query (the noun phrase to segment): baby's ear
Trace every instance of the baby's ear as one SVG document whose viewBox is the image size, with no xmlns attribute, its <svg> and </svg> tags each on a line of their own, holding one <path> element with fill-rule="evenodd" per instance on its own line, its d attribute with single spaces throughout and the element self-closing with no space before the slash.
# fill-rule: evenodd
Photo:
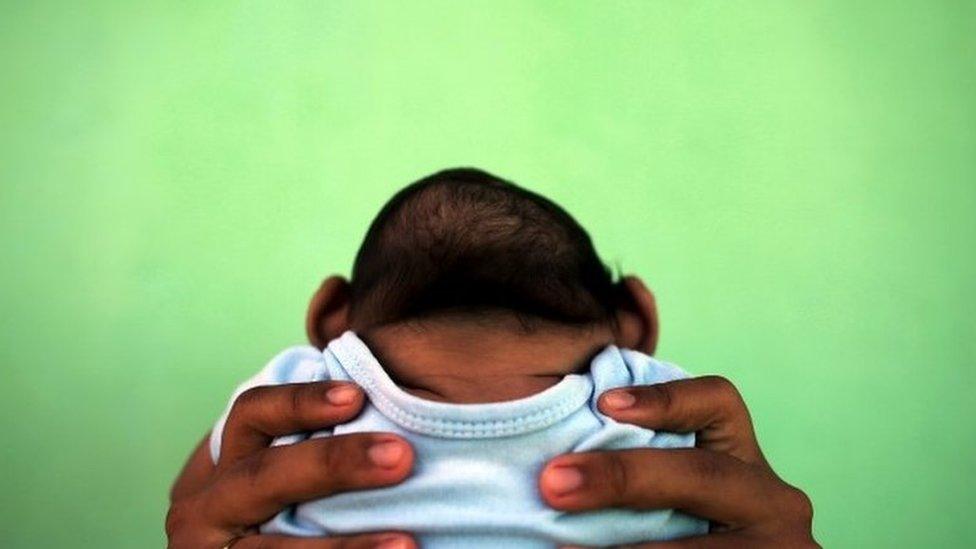
<svg viewBox="0 0 976 549">
<path fill-rule="evenodd" d="M 340 276 L 331 276 L 324 280 L 319 288 L 312 297 L 306 317 L 306 330 L 310 343 L 319 349 L 323 349 L 329 341 L 338 337 L 350 328 L 349 315 L 350 291 L 350 284 L 346 279 Z"/>
<path fill-rule="evenodd" d="M 615 335 L 615 344 L 619 347 L 637 350 L 650 355 L 654 353 L 659 338 L 660 326 L 655 297 L 641 279 L 635 276 L 629 275 L 621 278 L 618 284 L 616 312 L 617 328 Z"/>
</svg>

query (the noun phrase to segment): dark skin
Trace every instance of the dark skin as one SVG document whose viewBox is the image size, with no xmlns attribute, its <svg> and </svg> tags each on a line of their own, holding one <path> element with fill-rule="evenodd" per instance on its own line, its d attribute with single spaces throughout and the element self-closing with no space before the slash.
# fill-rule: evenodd
<svg viewBox="0 0 976 549">
<path fill-rule="evenodd" d="M 777 477 L 761 452 L 744 401 L 730 381 L 709 375 L 670 383 L 607 391 L 598 400 L 601 411 L 617 420 L 659 430 L 698 433 L 695 449 L 639 449 L 565 454 L 550 461 L 538 477 L 541 498 L 552 507 L 570 512 L 611 507 L 642 509 L 674 508 L 712 520 L 712 532 L 701 537 L 631 546 L 651 548 L 818 547 L 812 535 L 812 506 L 806 494 Z M 361 389 L 348 383 L 319 382 L 254 388 L 235 401 L 225 429 L 220 461 L 213 466 L 204 437 L 174 483 L 166 526 L 170 548 L 222 548 L 231 543 L 235 549 L 411 548 L 418 546 L 408 532 L 384 532 L 324 539 L 258 535 L 253 528 L 290 505 L 343 492 L 393 485 L 409 477 L 415 457 L 407 441 L 390 433 L 359 433 L 305 441 L 290 446 L 268 447 L 274 436 L 325 429 L 354 418 L 366 401 Z M 653 353 L 658 337 L 657 313 L 652 293 L 634 276 L 621 280 L 617 325 L 611 336 L 618 345 Z M 307 322 L 310 341 L 319 346 L 349 328 L 363 330 L 349 319 L 347 283 L 339 277 L 328 278 L 313 299 Z"/>
</svg>

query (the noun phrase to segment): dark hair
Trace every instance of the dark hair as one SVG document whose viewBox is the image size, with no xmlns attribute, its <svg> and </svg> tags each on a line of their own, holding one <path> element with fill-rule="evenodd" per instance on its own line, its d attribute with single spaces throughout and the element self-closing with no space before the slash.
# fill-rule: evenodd
<svg viewBox="0 0 976 549">
<path fill-rule="evenodd" d="M 574 325 L 613 320 L 615 288 L 610 271 L 600 260 L 586 231 L 564 210 L 547 198 L 475 168 L 455 168 L 438 172 L 413 183 L 396 193 L 373 220 L 357 255 L 352 273 L 351 316 L 360 322 L 375 326 L 447 312 L 472 313 L 496 310 L 515 312 L 524 323 L 533 317 Z"/>
</svg>

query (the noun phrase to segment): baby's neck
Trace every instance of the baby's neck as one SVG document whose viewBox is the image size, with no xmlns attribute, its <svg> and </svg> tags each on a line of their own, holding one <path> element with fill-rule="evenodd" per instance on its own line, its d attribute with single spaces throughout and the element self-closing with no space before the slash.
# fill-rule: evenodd
<svg viewBox="0 0 976 549">
<path fill-rule="evenodd" d="M 518 324 L 481 324 L 470 322 L 424 321 L 386 326 L 359 333 L 391 377 L 403 390 L 425 399 L 457 403 L 478 403 L 511 400 L 530 396 L 558 383 L 565 375 L 586 370 L 593 356 L 614 340 L 607 326 L 580 328 L 550 325 L 527 332 Z"/>
</svg>

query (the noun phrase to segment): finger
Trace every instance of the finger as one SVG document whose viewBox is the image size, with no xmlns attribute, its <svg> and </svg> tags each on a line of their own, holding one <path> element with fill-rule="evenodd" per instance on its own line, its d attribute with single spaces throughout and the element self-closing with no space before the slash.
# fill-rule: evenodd
<svg viewBox="0 0 976 549">
<path fill-rule="evenodd" d="M 184 498 L 202 489 L 210 479 L 214 471 L 214 464 L 211 458 L 209 448 L 209 434 L 202 438 L 185 464 L 170 490 L 170 502 Z"/>
<path fill-rule="evenodd" d="M 728 549 L 746 547 L 755 547 L 756 543 L 743 534 L 731 531 L 727 532 L 711 533 L 707 535 L 693 536 L 680 539 L 619 546 L 616 549 Z"/>
<path fill-rule="evenodd" d="M 223 466 L 268 446 L 274 437 L 305 431 L 314 431 L 348 421 L 358 414 L 364 402 L 362 390 L 354 384 L 346 382 L 314 382 L 256 387 L 242 393 L 234 402 L 223 431 L 219 464 Z"/>
<path fill-rule="evenodd" d="M 766 461 L 757 443 L 750 416 L 743 399 L 733 384 L 724 378 L 717 376 L 705 376 L 658 384 L 615 389 L 603 393 L 598 402 L 600 411 L 616 420 L 649 428 L 677 432 L 697 432 L 696 446 L 730 455 L 748 462 L 766 465 Z"/>
<path fill-rule="evenodd" d="M 418 545 L 409 535 L 394 533 L 374 534 L 351 536 L 341 536 L 325 538 L 308 538 L 268 535 L 255 535 L 242 538 L 231 545 L 232 549 L 415 549 Z"/>
<path fill-rule="evenodd" d="M 540 491 L 545 501 L 554 508 L 570 511 L 577 511 L 615 507 L 639 509 L 661 509 L 672 508 L 728 525 L 752 523 L 774 513 L 780 483 L 766 470 L 716 452 L 697 449 L 638 449 L 634 450 L 601 451 L 562 455 L 549 462 L 540 476 Z"/>
<path fill-rule="evenodd" d="M 413 463 L 413 450 L 403 438 L 387 433 L 359 433 L 355 434 L 315 439 L 295 444 L 264 449 L 240 460 L 219 473 L 204 495 L 203 509 L 209 514 L 208 522 L 228 529 L 262 523 L 287 506 L 347 491 L 379 487 L 399 483 L 410 473 Z"/>
</svg>

